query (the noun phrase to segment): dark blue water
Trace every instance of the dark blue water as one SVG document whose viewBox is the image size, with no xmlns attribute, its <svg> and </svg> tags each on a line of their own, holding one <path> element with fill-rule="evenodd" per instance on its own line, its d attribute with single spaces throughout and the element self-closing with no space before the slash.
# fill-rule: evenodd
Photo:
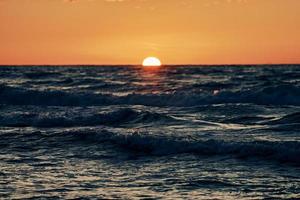
<svg viewBox="0 0 300 200">
<path fill-rule="evenodd" d="M 133 67 L 95 67 L 37 67 L 0 67 L 0 197 L 6 199 L 46 198 L 53 199 L 57 198 L 72 199 L 76 198 L 133 199 L 151 198 L 156 199 L 275 199 L 300 198 L 300 66 L 214 66 L 206 67 L 186 66 L 151 68 Z"/>
</svg>

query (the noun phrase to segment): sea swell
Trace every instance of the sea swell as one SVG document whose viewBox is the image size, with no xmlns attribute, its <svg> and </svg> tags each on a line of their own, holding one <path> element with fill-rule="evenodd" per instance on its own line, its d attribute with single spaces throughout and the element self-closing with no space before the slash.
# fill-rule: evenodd
<svg viewBox="0 0 300 200">
<path fill-rule="evenodd" d="M 269 160 L 273 160 L 286 163 L 292 163 L 300 166 L 300 160 L 298 155 L 300 154 L 300 142 L 288 141 L 282 142 L 276 141 L 253 141 L 245 142 L 218 140 L 214 139 L 204 140 L 189 138 L 179 138 L 163 135 L 158 135 L 142 134 L 138 132 L 135 132 L 127 134 L 119 134 L 106 131 L 102 131 L 101 134 L 97 133 L 90 135 L 85 135 L 85 133 L 79 133 L 80 139 L 85 138 L 89 140 L 96 140 L 101 142 L 108 141 L 129 150 L 135 151 L 146 154 L 160 156 L 164 155 L 188 153 L 194 153 L 194 154 L 211 156 L 216 155 L 232 155 L 240 159 L 253 158 L 251 157 Z"/>
<path fill-rule="evenodd" d="M 142 94 L 134 93 L 123 96 L 117 96 L 110 94 L 100 94 L 89 92 L 76 92 L 52 90 L 46 90 L 42 91 L 8 86 L 2 84 L 0 87 L 0 103 L 8 105 L 26 105 L 49 106 L 85 106 L 118 105 L 137 105 L 156 106 L 160 107 L 167 106 L 176 106 L 181 107 L 202 105 L 209 104 L 236 103 L 250 103 L 264 105 L 300 105 L 300 87 L 298 86 L 284 84 L 275 86 L 271 86 L 260 88 L 254 88 L 237 91 L 225 90 L 206 92 L 191 92 L 179 91 L 171 93 L 153 94 L 154 93 Z"/>
<path fill-rule="evenodd" d="M 125 152 L 137 154 L 144 156 L 164 156 L 176 154 L 193 154 L 201 156 L 231 156 L 238 159 L 257 159 L 269 161 L 274 161 L 293 165 L 300 166 L 300 161 L 299 157 L 300 151 L 300 143 L 297 141 L 267 141 L 263 140 L 243 141 L 237 141 L 217 139 L 202 139 L 187 137 L 181 137 L 172 135 L 143 133 L 137 131 L 125 133 L 114 132 L 103 129 L 87 129 L 83 130 L 69 129 L 71 130 L 60 131 L 44 134 L 41 132 L 33 132 L 29 134 L 24 134 L 17 136 L 13 136 L 10 134 L 2 134 L 1 137 L 5 139 L 6 142 L 17 140 L 13 144 L 16 146 L 20 146 L 24 149 L 26 149 L 26 142 L 30 143 L 29 147 L 32 148 L 34 141 L 38 142 L 35 146 L 43 145 L 43 148 L 49 148 L 50 141 L 52 141 L 51 145 L 56 148 L 60 146 L 63 148 L 67 145 L 75 145 L 77 148 L 84 144 L 91 143 L 91 149 L 93 145 L 100 146 L 104 143 L 113 145 L 123 150 L 118 153 Z M 6 148 L 5 146 L 2 141 L 0 146 Z M 53 140 L 55 144 L 53 146 Z"/>
</svg>

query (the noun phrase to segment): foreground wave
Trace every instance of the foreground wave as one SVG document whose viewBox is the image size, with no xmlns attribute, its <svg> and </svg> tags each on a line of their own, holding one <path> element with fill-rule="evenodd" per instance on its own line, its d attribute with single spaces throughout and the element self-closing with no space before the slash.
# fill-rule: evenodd
<svg viewBox="0 0 300 200">
<path fill-rule="evenodd" d="M 295 164 L 300 165 L 300 161 L 299 157 L 300 151 L 300 142 L 279 142 L 261 141 L 241 142 L 217 140 L 197 140 L 182 138 L 177 138 L 160 135 L 144 135 L 137 132 L 129 134 L 119 134 L 106 131 L 102 131 L 101 133 L 71 133 L 76 137 L 83 138 L 94 141 L 95 140 L 99 142 L 110 142 L 119 145 L 124 148 L 152 155 L 163 155 L 185 153 L 195 153 L 201 155 L 233 155 L 239 158 L 248 158 L 255 157 L 265 159 L 274 160 L 282 162 L 289 162 Z"/>
<path fill-rule="evenodd" d="M 209 139 L 202 139 L 190 137 L 180 137 L 172 135 L 143 133 L 138 132 L 122 133 L 118 133 L 105 130 L 86 129 L 84 130 L 71 130 L 62 132 L 56 131 L 50 134 L 44 134 L 40 132 L 35 132 L 12 137 L 11 134 L 4 134 L 0 136 L 6 141 L 14 142 L 17 148 L 21 147 L 26 149 L 26 145 L 32 145 L 36 140 L 38 146 L 43 144 L 46 148 L 51 140 L 58 145 L 51 144 L 51 146 L 60 147 L 58 146 L 72 145 L 79 146 L 87 143 L 100 145 L 104 143 L 114 145 L 123 149 L 122 151 L 126 150 L 130 152 L 138 153 L 142 156 L 163 156 L 177 154 L 184 154 L 188 153 L 204 156 L 232 156 L 241 159 L 253 159 L 253 158 L 291 164 L 300 166 L 300 160 L 299 156 L 300 152 L 300 142 L 296 141 L 265 141 L 261 140 L 247 141 L 240 141 Z M 18 144 L 18 140 L 23 142 Z"/>
</svg>

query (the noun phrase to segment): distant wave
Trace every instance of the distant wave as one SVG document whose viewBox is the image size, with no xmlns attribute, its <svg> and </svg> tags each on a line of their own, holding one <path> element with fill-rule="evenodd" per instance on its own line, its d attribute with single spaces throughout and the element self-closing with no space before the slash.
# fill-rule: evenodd
<svg viewBox="0 0 300 200">
<path fill-rule="evenodd" d="M 39 79 L 49 77 L 56 77 L 63 74 L 60 73 L 43 71 L 34 71 L 30 72 L 24 73 L 24 77 L 31 79 Z"/>
<path fill-rule="evenodd" d="M 99 94 L 84 92 L 47 91 L 30 90 L 25 88 L 7 86 L 2 84 L 0 87 L 0 103 L 10 105 L 19 105 L 58 106 L 77 106 L 106 105 L 127 104 L 132 105 L 167 106 L 194 106 L 208 104 L 231 103 L 250 103 L 268 105 L 300 105 L 300 87 L 288 84 L 281 84 L 281 85 L 256 88 L 238 91 L 220 91 L 215 93 L 211 92 L 191 92 L 179 91 L 174 93 L 166 94 L 130 94 L 126 96 L 117 96 L 105 94 Z"/>
</svg>

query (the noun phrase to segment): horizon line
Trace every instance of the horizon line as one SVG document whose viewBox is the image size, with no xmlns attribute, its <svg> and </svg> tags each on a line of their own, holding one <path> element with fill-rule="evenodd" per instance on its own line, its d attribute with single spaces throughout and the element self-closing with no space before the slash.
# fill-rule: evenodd
<svg viewBox="0 0 300 200">
<path fill-rule="evenodd" d="M 43 67 L 52 66 L 88 66 L 98 66 L 115 67 L 119 66 L 128 67 L 138 67 L 143 65 L 141 64 L 0 64 L 0 67 L 6 67 L 4 66 L 12 67 L 16 67 L 21 66 L 19 67 L 26 66 L 45 66 Z M 266 63 L 264 64 L 164 64 L 160 65 L 163 67 L 174 66 L 273 66 L 292 65 L 300 65 L 300 63 Z"/>
</svg>

